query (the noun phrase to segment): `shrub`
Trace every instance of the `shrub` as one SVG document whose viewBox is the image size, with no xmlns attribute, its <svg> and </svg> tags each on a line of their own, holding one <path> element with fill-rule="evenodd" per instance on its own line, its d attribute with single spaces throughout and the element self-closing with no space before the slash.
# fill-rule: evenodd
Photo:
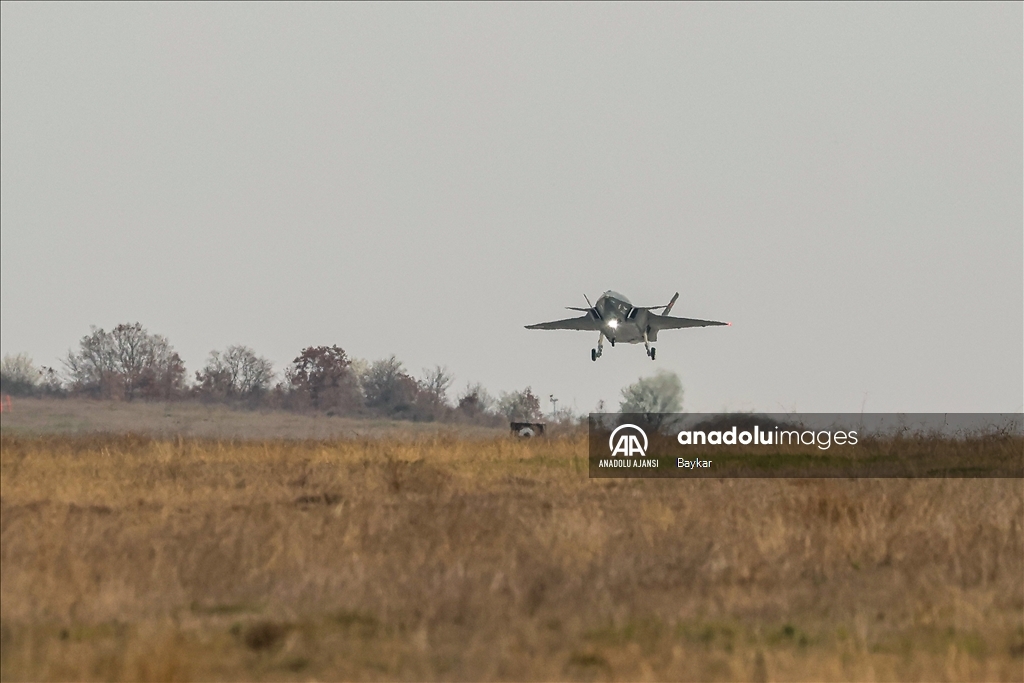
<svg viewBox="0 0 1024 683">
<path fill-rule="evenodd" d="M 34 366 L 32 359 L 26 353 L 20 353 L 13 356 L 9 354 L 4 355 L 0 369 L 0 389 L 5 393 L 16 395 L 33 395 L 38 393 L 42 372 Z"/>
</svg>

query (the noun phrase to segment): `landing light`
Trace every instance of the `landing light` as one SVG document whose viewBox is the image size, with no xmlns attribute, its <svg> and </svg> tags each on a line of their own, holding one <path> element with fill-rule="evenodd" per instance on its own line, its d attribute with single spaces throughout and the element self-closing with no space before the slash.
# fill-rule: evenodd
<svg viewBox="0 0 1024 683">
<path fill-rule="evenodd" d="M 608 321 L 608 326 L 613 329 L 616 329 L 618 325 L 618 321 L 616 319 L 612 319 Z"/>
</svg>

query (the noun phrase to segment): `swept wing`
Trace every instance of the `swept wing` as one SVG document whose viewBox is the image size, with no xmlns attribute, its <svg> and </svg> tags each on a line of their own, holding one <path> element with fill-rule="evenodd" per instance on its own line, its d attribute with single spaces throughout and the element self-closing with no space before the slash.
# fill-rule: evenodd
<svg viewBox="0 0 1024 683">
<path fill-rule="evenodd" d="M 698 319 L 682 318 L 651 313 L 648 318 L 648 323 L 652 329 L 662 330 L 665 329 L 677 329 L 694 327 L 717 326 L 725 326 L 731 324 L 726 322 L 714 321 Z"/>
<path fill-rule="evenodd" d="M 602 329 L 602 321 L 589 315 L 579 317 L 525 326 L 528 329 L 559 330 L 575 330 L 594 331 Z"/>
</svg>

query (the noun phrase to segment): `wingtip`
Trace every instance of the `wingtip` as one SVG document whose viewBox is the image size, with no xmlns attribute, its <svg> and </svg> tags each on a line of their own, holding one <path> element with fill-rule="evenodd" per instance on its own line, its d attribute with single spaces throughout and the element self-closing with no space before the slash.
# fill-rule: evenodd
<svg viewBox="0 0 1024 683">
<path fill-rule="evenodd" d="M 732 326 L 733 323 L 731 322 L 726 322 L 726 326 Z"/>
</svg>

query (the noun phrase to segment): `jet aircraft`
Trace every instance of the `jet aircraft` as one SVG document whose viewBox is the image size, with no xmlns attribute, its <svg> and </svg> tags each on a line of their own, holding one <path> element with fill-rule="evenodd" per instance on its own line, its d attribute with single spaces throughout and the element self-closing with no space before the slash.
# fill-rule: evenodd
<svg viewBox="0 0 1024 683">
<path fill-rule="evenodd" d="M 585 312 L 584 316 L 526 326 L 527 329 L 558 330 L 576 330 L 599 331 L 598 348 L 592 349 L 591 357 L 594 362 L 603 354 L 603 342 L 606 336 L 613 347 L 618 342 L 634 344 L 643 342 L 647 353 L 651 360 L 655 360 L 656 350 L 650 343 L 657 341 L 659 331 L 667 329 L 730 325 L 732 323 L 668 316 L 679 295 L 678 291 L 667 305 L 648 307 L 636 307 L 622 294 L 609 290 L 600 296 L 595 305 L 591 305 L 589 298 L 584 295 L 588 308 L 568 307 L 568 309 Z M 663 309 L 661 313 L 655 313 L 659 309 Z"/>
</svg>

